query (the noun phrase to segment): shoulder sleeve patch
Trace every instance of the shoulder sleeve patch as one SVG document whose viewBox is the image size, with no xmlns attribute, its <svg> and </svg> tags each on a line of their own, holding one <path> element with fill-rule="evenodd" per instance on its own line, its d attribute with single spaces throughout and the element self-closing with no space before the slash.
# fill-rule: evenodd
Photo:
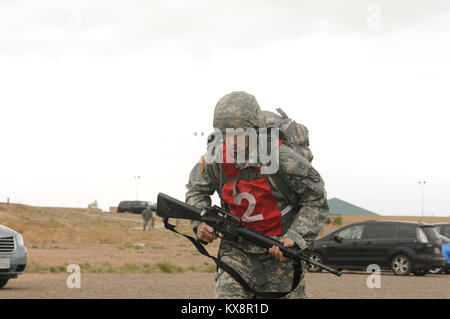
<svg viewBox="0 0 450 319">
<path fill-rule="evenodd" d="M 199 162 L 198 161 L 198 166 L 200 174 L 203 174 L 205 170 L 205 159 L 204 155 L 202 155 Z"/>
<path fill-rule="evenodd" d="M 319 183 L 321 179 L 320 180 L 320 175 L 315 169 L 311 167 L 312 168 L 309 168 L 307 175 L 310 179 L 317 183 Z"/>
</svg>

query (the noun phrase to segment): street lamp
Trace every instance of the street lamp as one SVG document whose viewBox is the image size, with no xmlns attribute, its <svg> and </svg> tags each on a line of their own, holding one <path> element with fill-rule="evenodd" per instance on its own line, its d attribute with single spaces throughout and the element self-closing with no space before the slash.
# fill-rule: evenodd
<svg viewBox="0 0 450 319">
<path fill-rule="evenodd" d="M 141 176 L 134 176 L 134 177 L 136 181 L 136 200 L 138 200 L 138 182 L 140 178 L 141 180 Z"/>
<path fill-rule="evenodd" d="M 418 182 L 421 186 L 421 202 L 422 218 L 424 214 L 424 187 L 426 183 L 426 181 L 420 181 Z"/>
<path fill-rule="evenodd" d="M 197 141 L 197 152 L 196 156 L 199 156 L 200 151 L 200 147 L 201 141 L 204 135 L 204 132 L 195 132 L 192 134 L 196 137 Z"/>
</svg>

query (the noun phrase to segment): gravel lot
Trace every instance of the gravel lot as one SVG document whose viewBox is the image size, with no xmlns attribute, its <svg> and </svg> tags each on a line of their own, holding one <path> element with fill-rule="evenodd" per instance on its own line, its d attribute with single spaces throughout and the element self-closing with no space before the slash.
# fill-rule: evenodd
<svg viewBox="0 0 450 319">
<path fill-rule="evenodd" d="M 109 274 L 81 274 L 81 289 L 69 289 L 66 285 L 66 280 L 69 274 L 25 274 L 16 279 L 11 280 L 0 292 L 0 299 L 23 298 L 151 298 L 171 299 L 176 298 L 212 298 L 214 290 L 213 274 L 207 273 L 159 274 L 137 275 L 127 274 L 123 275 Z M 307 273 L 306 277 L 308 297 L 313 298 L 413 298 L 427 299 L 450 298 L 450 275 L 429 275 L 422 277 L 413 276 L 403 277 L 395 276 L 388 272 L 383 272 L 381 276 L 381 288 L 367 288 L 366 281 L 369 274 L 362 272 L 344 272 L 343 276 L 339 278 L 327 273 Z"/>
</svg>

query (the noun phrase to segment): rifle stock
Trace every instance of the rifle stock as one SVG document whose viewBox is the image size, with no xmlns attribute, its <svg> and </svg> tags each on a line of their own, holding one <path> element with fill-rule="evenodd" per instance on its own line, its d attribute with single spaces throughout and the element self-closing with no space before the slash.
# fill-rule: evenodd
<svg viewBox="0 0 450 319">
<path fill-rule="evenodd" d="M 157 200 L 157 215 L 163 218 L 167 218 L 186 219 L 192 220 L 201 221 L 201 210 L 195 207 L 178 200 L 167 195 L 163 193 L 159 193 Z"/>
</svg>

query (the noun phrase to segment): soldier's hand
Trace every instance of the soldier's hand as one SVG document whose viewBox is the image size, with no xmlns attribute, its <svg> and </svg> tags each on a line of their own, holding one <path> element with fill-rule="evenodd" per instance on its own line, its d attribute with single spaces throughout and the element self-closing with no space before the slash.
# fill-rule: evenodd
<svg viewBox="0 0 450 319">
<path fill-rule="evenodd" d="M 279 260 L 280 261 L 286 261 L 287 259 L 287 258 L 283 256 L 282 252 L 280 250 L 277 246 L 273 246 L 273 247 L 269 249 L 269 253 Z M 284 247 L 291 247 L 295 245 L 294 241 L 289 238 L 283 238 L 279 240 L 284 244 Z"/>
<path fill-rule="evenodd" d="M 197 227 L 197 235 L 199 238 L 201 240 L 205 242 L 210 243 L 215 239 L 217 238 L 216 236 L 213 228 L 205 223 L 201 222 Z"/>
</svg>

